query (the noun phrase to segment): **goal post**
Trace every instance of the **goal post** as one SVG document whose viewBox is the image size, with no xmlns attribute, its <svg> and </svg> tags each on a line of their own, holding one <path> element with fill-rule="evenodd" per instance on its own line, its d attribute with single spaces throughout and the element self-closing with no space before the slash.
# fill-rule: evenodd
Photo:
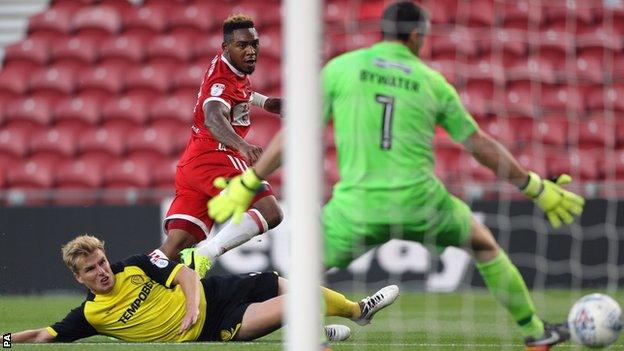
<svg viewBox="0 0 624 351">
<path fill-rule="evenodd" d="M 322 27 L 321 12 L 322 1 L 307 1 L 285 0 L 284 55 L 285 61 L 283 74 L 285 85 L 285 126 L 286 132 L 285 163 L 285 197 L 290 216 L 289 220 L 296 228 L 296 234 L 291 235 L 289 268 L 288 272 L 289 284 L 286 313 L 286 350 L 297 351 L 318 351 L 320 346 L 321 324 L 320 289 L 321 277 L 321 256 L 320 213 L 322 189 L 321 184 L 321 172 L 322 168 L 321 155 L 321 106 L 319 77 L 321 48 L 321 31 Z"/>
</svg>

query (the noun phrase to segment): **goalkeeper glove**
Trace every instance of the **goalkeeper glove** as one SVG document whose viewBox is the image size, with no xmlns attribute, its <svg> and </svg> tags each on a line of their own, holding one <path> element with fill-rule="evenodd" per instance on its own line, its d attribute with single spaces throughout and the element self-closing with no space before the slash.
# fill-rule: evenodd
<svg viewBox="0 0 624 351">
<path fill-rule="evenodd" d="M 219 188 L 224 189 L 220 194 L 209 201 L 207 205 L 209 216 L 214 219 L 219 223 L 223 222 L 232 216 L 234 223 L 239 223 L 243 214 L 249 207 L 254 196 L 262 181 L 250 167 L 249 169 L 242 174 L 232 179 L 228 182 L 224 177 L 215 178 L 214 185 Z"/>
<path fill-rule="evenodd" d="M 573 215 L 581 215 L 585 201 L 582 197 L 564 189 L 560 186 L 570 183 L 572 179 L 569 175 L 565 174 L 560 175 L 552 180 L 542 180 L 535 172 L 529 172 L 527 183 L 521 190 L 524 194 L 533 199 L 534 202 L 546 213 L 547 217 L 554 228 L 560 227 L 562 219 L 567 224 L 573 223 Z"/>
</svg>

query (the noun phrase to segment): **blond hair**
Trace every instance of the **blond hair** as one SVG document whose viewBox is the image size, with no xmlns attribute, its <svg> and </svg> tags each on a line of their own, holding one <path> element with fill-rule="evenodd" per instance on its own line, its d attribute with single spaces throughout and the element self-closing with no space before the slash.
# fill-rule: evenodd
<svg viewBox="0 0 624 351">
<path fill-rule="evenodd" d="M 93 236 L 86 234 L 84 234 L 75 238 L 64 245 L 61 248 L 63 260 L 66 265 L 72 272 L 77 273 L 78 271 L 77 267 L 76 267 L 78 259 L 82 257 L 87 256 L 99 249 L 103 251 L 105 242 Z"/>
</svg>

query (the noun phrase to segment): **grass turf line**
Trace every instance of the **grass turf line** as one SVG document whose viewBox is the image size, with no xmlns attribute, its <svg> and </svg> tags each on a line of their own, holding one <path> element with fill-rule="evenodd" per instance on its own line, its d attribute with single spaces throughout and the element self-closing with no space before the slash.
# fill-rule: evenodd
<svg viewBox="0 0 624 351">
<path fill-rule="evenodd" d="M 491 297 L 487 291 L 472 290 L 461 293 L 447 294 L 432 294 L 403 292 L 396 303 L 375 317 L 372 324 L 364 328 L 339 318 L 328 318 L 326 323 L 343 323 L 351 327 L 353 334 L 348 341 L 331 345 L 334 351 L 440 350 L 522 350 L 521 337 L 513 322 L 506 313 Z M 68 311 L 82 303 L 82 296 L 0 296 L 0 332 L 4 333 L 47 326 L 63 318 Z M 104 350 L 233 350 L 282 350 L 281 333 L 278 332 L 254 342 L 242 343 L 191 343 L 179 344 L 157 343 L 130 344 L 99 336 L 88 338 L 72 344 L 23 345 L 13 344 L 13 348 L 21 350 L 83 350 L 87 348 L 91 351 Z M 591 291 L 549 291 L 532 292 L 540 316 L 554 322 L 563 320 L 575 299 Z M 591 350 L 569 344 L 554 348 L 554 350 Z M 607 350 L 624 350 L 624 338 L 622 338 Z M 624 301 L 624 291 L 613 296 L 620 302 Z"/>
</svg>

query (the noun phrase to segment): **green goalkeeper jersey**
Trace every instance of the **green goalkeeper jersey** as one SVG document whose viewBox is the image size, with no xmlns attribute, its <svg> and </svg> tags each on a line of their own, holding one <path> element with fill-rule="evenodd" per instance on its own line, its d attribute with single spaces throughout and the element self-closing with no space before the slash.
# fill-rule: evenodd
<svg viewBox="0 0 624 351">
<path fill-rule="evenodd" d="M 455 89 L 437 72 L 429 68 L 404 45 L 392 42 L 381 42 L 370 47 L 343 54 L 331 60 L 323 69 L 324 115 L 326 120 L 333 118 L 337 157 L 340 179 L 334 188 L 330 204 L 352 220 L 372 223 L 377 222 L 389 223 L 419 221 L 428 215 L 428 209 L 449 195 L 434 173 L 433 139 L 436 125 L 442 126 L 454 141 L 461 143 L 476 130 L 477 126 L 474 120 L 462 105 Z"/>
</svg>

